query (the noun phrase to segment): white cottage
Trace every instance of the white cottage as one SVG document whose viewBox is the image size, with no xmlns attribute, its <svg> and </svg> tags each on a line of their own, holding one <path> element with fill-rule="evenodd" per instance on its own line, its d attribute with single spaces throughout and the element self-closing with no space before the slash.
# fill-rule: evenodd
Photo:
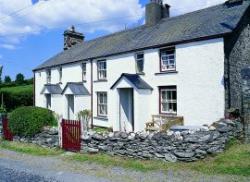
<svg viewBox="0 0 250 182">
<path fill-rule="evenodd" d="M 114 131 L 122 130 L 131 131 L 140 131 L 145 129 L 145 123 L 150 121 L 152 115 L 158 114 L 176 116 L 184 116 L 184 125 L 191 125 L 200 126 L 204 124 L 209 124 L 224 117 L 225 110 L 232 107 L 237 108 L 241 107 L 240 84 L 240 70 L 250 62 L 250 30 L 249 26 L 250 20 L 250 2 L 245 0 L 230 0 L 222 4 L 175 17 L 169 17 L 169 6 L 159 1 L 152 1 L 146 5 L 146 21 L 145 25 L 88 41 L 84 41 L 83 34 L 76 32 L 73 26 L 71 30 L 65 31 L 64 51 L 46 61 L 34 70 L 35 90 L 35 105 L 51 109 L 65 118 L 74 119 L 79 111 L 85 109 L 91 110 L 93 115 L 92 120 L 93 125 L 104 127 L 112 127 Z"/>
</svg>

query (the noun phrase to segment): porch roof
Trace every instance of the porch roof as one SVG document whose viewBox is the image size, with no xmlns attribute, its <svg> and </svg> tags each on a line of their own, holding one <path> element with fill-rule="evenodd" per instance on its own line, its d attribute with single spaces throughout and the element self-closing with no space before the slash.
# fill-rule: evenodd
<svg viewBox="0 0 250 182">
<path fill-rule="evenodd" d="M 41 92 L 41 94 L 61 94 L 62 92 L 62 90 L 59 84 L 45 84 Z"/>
<path fill-rule="evenodd" d="M 138 89 L 149 90 L 153 90 L 153 88 L 147 83 L 137 74 L 131 74 L 123 73 L 116 82 L 112 85 L 111 89 L 112 89 L 118 84 L 120 80 L 124 78 L 128 80 L 132 85 Z"/>
<path fill-rule="evenodd" d="M 67 89 L 68 88 L 70 89 L 73 95 L 90 95 L 89 91 L 87 89 L 82 82 L 68 82 L 62 92 L 63 95 Z"/>
</svg>

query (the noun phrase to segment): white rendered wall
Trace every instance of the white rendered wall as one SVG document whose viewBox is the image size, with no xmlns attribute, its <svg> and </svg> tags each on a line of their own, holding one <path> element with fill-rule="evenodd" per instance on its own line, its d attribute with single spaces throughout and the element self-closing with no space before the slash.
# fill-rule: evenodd
<svg viewBox="0 0 250 182">
<path fill-rule="evenodd" d="M 185 125 L 198 125 L 209 124 L 223 117 L 225 107 L 223 78 L 224 74 L 224 47 L 223 38 L 177 45 L 176 46 L 176 67 L 177 73 L 158 75 L 154 74 L 160 72 L 159 49 L 150 49 L 144 51 L 144 69 L 145 75 L 140 76 L 153 88 L 153 92 L 149 91 L 134 90 L 134 107 L 135 127 L 136 131 L 144 130 L 146 122 L 150 121 L 153 114 L 159 114 L 159 86 L 166 86 L 177 85 L 177 116 L 184 116 Z M 107 82 L 101 82 L 97 81 L 97 72 L 96 59 L 93 63 L 93 105 L 94 125 L 107 127 L 111 127 L 115 130 L 119 130 L 119 95 L 116 89 L 110 90 L 111 86 L 115 83 L 122 73 L 136 73 L 134 53 L 125 54 L 106 58 L 107 62 Z M 63 66 L 62 88 L 69 82 L 81 82 L 81 63 L 75 63 L 75 64 Z M 107 119 L 102 119 L 97 117 L 97 92 L 108 92 L 108 115 Z M 46 81 L 46 75 L 42 72 L 41 77 L 36 76 L 36 105 L 41 106 L 45 106 L 43 96 L 39 94 L 43 85 Z M 79 98 L 75 99 L 76 109 L 86 107 L 90 107 L 90 97 L 84 101 Z M 90 62 L 87 65 L 87 82 L 84 84 L 90 93 Z M 55 81 L 52 77 L 52 81 L 57 83 L 55 75 Z M 51 75 L 54 75 L 53 70 Z"/>
</svg>

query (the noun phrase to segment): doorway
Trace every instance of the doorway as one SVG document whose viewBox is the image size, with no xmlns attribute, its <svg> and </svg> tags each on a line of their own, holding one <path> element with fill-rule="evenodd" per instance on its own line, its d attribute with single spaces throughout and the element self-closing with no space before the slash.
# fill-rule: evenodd
<svg viewBox="0 0 250 182">
<path fill-rule="evenodd" d="M 134 130 L 134 97 L 133 88 L 123 88 L 119 89 L 119 96 L 120 100 L 119 105 L 119 119 L 120 131 L 129 132 L 135 131 Z"/>
<path fill-rule="evenodd" d="M 74 95 L 69 95 L 65 96 L 67 97 L 67 115 L 69 120 L 74 120 L 75 119 L 74 116 Z"/>
</svg>

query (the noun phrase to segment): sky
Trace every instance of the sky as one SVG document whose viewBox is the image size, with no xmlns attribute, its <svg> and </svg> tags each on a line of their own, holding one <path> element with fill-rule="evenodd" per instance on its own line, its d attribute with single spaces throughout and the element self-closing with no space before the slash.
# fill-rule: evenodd
<svg viewBox="0 0 250 182">
<path fill-rule="evenodd" d="M 7 75 L 14 79 L 17 73 L 23 73 L 27 79 L 33 76 L 32 70 L 40 64 L 63 50 L 63 32 L 72 25 L 75 25 L 77 31 L 84 33 L 86 41 L 88 40 L 122 30 L 126 28 L 132 28 L 140 25 L 144 23 L 145 6 L 150 0 L 0 0 L 0 65 L 3 65 L 3 77 Z M 225 2 L 225 0 L 162 0 L 171 6 L 170 16 L 177 16 L 182 14 Z"/>
</svg>

